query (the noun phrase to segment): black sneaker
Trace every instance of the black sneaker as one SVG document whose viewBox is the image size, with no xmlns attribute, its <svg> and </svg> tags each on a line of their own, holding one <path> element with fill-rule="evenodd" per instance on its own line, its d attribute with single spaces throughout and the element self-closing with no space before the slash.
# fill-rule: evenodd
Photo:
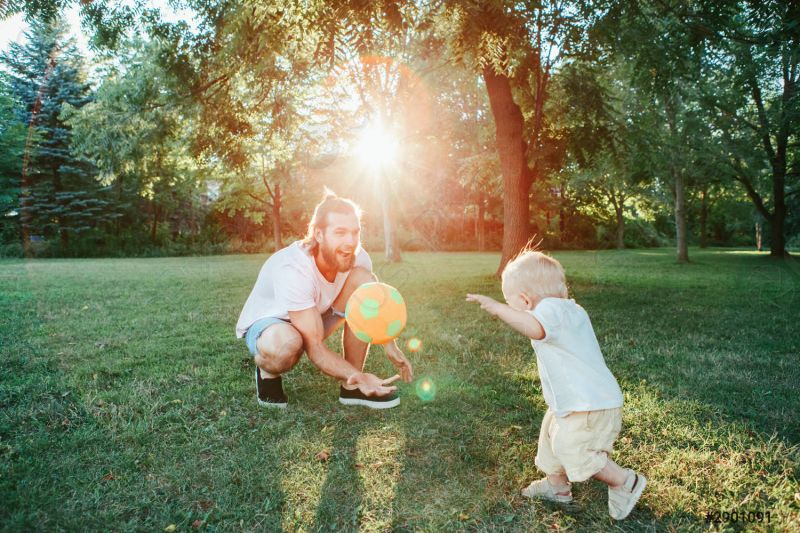
<svg viewBox="0 0 800 533">
<path fill-rule="evenodd" d="M 257 396 L 258 403 L 263 406 L 282 408 L 287 408 L 288 399 L 282 388 L 282 381 L 281 376 L 274 378 L 262 378 L 258 367 L 256 367 L 255 372 Z"/>
<path fill-rule="evenodd" d="M 391 393 L 383 396 L 368 396 L 362 393 L 359 389 L 349 390 L 340 385 L 340 392 L 339 403 L 346 405 L 363 405 L 375 409 L 385 409 L 394 407 L 400 404 L 400 399 L 396 392 Z"/>
</svg>

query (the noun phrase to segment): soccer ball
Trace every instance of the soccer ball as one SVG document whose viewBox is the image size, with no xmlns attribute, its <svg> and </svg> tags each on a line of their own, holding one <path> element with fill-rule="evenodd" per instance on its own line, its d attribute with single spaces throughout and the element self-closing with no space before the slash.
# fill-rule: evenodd
<svg viewBox="0 0 800 533">
<path fill-rule="evenodd" d="M 345 309 L 345 318 L 349 327 L 359 339 L 366 343 L 383 344 L 397 337 L 402 331 L 406 324 L 407 314 L 405 302 L 397 289 L 386 284 L 378 282 L 364 283 L 356 289 L 350 297 Z"/>
</svg>

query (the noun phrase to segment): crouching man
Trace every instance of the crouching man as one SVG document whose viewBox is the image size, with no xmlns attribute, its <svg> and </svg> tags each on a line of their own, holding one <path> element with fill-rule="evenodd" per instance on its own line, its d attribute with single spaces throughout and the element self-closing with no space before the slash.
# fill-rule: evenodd
<svg viewBox="0 0 800 533">
<path fill-rule="evenodd" d="M 392 383 L 400 378 L 409 383 L 413 376 L 412 365 L 393 341 L 383 346 L 388 358 L 398 369 L 398 375 L 385 379 L 363 371 L 369 345 L 358 339 L 345 322 L 343 311 L 350 296 L 359 285 L 376 280 L 369 255 L 360 245 L 360 208 L 353 202 L 328 192 L 322 202 L 316 206 L 306 237 L 273 254 L 262 267 L 255 284 L 241 312 L 236 328 L 237 337 L 244 338 L 256 364 L 255 377 L 258 403 L 265 406 L 286 407 L 288 399 L 283 390 L 281 376 L 295 366 L 304 351 L 317 368 L 341 382 L 339 402 L 346 405 L 363 405 L 373 408 L 390 408 L 399 404 L 399 398 Z M 327 348 L 323 341 L 343 324 L 342 343 L 344 358 Z"/>
</svg>

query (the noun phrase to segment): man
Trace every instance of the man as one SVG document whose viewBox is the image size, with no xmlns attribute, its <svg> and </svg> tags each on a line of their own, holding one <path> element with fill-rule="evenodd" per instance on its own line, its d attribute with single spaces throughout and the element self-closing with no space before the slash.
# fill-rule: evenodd
<svg viewBox="0 0 800 533">
<path fill-rule="evenodd" d="M 339 402 L 348 405 L 363 405 L 373 408 L 389 408 L 400 404 L 396 386 L 390 385 L 400 377 L 409 383 L 413 375 L 412 365 L 393 341 L 383 346 L 388 358 L 399 369 L 399 374 L 385 380 L 363 371 L 369 345 L 358 339 L 346 324 L 342 335 L 344 358 L 327 348 L 324 342 L 344 321 L 343 311 L 351 294 L 360 284 L 376 281 L 369 256 L 360 245 L 360 208 L 354 203 L 326 191 L 326 196 L 316 207 L 305 238 L 273 254 L 264 264 L 240 315 L 236 328 L 237 337 L 244 338 L 256 364 L 255 376 L 258 403 L 265 406 L 286 407 L 288 399 L 283 390 L 281 376 L 295 366 L 304 350 L 313 364 L 326 374 L 341 381 Z"/>
</svg>

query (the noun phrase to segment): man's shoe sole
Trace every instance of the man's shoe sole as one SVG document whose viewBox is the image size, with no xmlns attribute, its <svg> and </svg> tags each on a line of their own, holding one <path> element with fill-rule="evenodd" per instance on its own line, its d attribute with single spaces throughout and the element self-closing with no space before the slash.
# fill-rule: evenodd
<svg viewBox="0 0 800 533">
<path fill-rule="evenodd" d="M 339 402 L 344 405 L 360 405 L 375 409 L 386 409 L 396 407 L 401 402 L 399 397 L 389 401 L 372 401 L 363 399 L 351 398 L 343 398 L 339 397 Z"/>
<path fill-rule="evenodd" d="M 288 403 L 284 402 L 285 403 L 269 402 L 263 401 L 257 398 L 257 401 L 259 405 L 272 408 L 276 408 L 283 409 L 287 408 Z"/>
</svg>

